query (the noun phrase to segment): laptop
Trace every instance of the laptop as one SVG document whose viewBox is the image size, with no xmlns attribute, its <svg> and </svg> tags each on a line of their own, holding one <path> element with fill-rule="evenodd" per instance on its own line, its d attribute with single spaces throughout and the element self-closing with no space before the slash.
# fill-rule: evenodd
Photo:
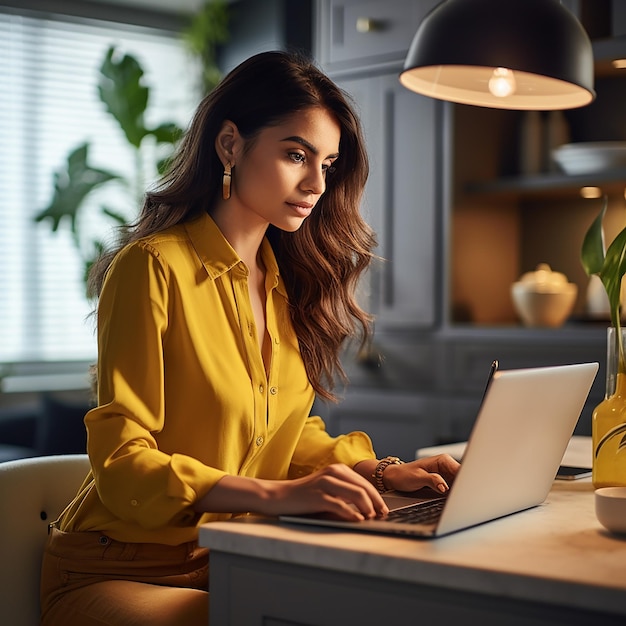
<svg viewBox="0 0 626 626">
<path fill-rule="evenodd" d="M 386 533 L 428 538 L 439 537 L 540 505 L 547 497 L 598 370 L 598 363 L 591 363 L 508 370 L 500 370 L 494 361 L 480 407 L 463 455 L 461 466 L 447 494 L 443 497 L 428 488 L 409 494 L 392 491 L 383 494 L 391 513 L 386 518 L 357 522 L 347 522 L 320 515 L 284 515 L 279 518 L 283 522 L 340 528 L 365 532 Z M 430 509 L 425 520 L 421 509 Z"/>
</svg>

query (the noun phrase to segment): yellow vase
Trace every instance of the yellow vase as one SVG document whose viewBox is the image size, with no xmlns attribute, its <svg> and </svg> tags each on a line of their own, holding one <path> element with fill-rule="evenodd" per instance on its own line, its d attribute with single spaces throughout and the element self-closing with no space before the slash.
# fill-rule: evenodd
<svg viewBox="0 0 626 626">
<path fill-rule="evenodd" d="M 610 327 L 607 334 L 607 371 L 605 399 L 594 409 L 592 416 L 592 481 L 595 488 L 610 486 L 626 486 L 626 362 L 619 358 L 626 346 L 626 331 L 621 330 L 621 343 L 615 328 Z"/>
</svg>

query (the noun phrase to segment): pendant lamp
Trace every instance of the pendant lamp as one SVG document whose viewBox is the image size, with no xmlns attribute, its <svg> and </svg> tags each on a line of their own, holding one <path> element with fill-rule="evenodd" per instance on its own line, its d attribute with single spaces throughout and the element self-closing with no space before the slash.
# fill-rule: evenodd
<svg viewBox="0 0 626 626">
<path fill-rule="evenodd" d="M 588 35 L 576 17 L 557 0 L 444 0 L 424 18 L 414 37 L 399 78 L 401 83 L 410 90 L 435 98 L 460 103 L 494 108 L 528 110 L 551 110 L 575 108 L 587 105 L 595 99 L 594 82 L 593 51 Z"/>
</svg>

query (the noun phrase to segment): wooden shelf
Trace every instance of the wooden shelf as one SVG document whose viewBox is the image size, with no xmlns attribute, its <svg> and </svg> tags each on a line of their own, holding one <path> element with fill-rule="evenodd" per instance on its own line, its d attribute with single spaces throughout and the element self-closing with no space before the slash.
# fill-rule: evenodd
<svg viewBox="0 0 626 626">
<path fill-rule="evenodd" d="M 582 186 L 594 186 L 601 187 L 603 192 L 612 195 L 623 195 L 626 184 L 626 168 L 573 176 L 557 172 L 526 176 L 509 176 L 491 180 L 473 181 L 463 186 L 463 191 L 468 194 L 500 197 L 505 196 L 514 198 L 556 196 L 574 198 L 580 197 L 579 191 Z M 596 78 L 613 77 L 622 77 L 626 79 L 626 69 L 614 69 L 610 62 L 617 58 L 626 58 L 626 36 L 603 39 L 597 39 L 592 42 L 594 54 Z"/>
<path fill-rule="evenodd" d="M 580 197 L 579 191 L 581 187 L 588 186 L 600 187 L 604 193 L 611 195 L 618 194 L 623 194 L 626 186 L 626 169 L 622 168 L 592 174 L 570 175 L 556 173 L 530 176 L 508 177 L 487 181 L 475 181 L 467 184 L 464 190 L 467 194 L 478 195 L 539 196 L 554 195 L 566 197 Z"/>
<path fill-rule="evenodd" d="M 611 61 L 615 59 L 626 58 L 626 36 L 593 40 L 592 43 L 594 58 L 595 77 L 614 76 L 625 76 L 625 69 L 617 69 L 612 66 Z"/>
</svg>

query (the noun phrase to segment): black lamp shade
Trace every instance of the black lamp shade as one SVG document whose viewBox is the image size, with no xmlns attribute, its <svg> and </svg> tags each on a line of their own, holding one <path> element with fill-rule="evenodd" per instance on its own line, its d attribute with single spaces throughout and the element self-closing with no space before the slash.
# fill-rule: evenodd
<svg viewBox="0 0 626 626">
<path fill-rule="evenodd" d="M 580 22 L 557 0 L 445 0 L 425 17 L 414 36 L 400 78 L 401 84 L 414 91 L 436 98 L 480 106 L 511 109 L 543 110 L 575 108 L 589 104 L 595 98 L 592 44 Z M 488 86 L 496 67 L 512 71 L 512 94 L 504 96 L 494 95 Z"/>
</svg>

